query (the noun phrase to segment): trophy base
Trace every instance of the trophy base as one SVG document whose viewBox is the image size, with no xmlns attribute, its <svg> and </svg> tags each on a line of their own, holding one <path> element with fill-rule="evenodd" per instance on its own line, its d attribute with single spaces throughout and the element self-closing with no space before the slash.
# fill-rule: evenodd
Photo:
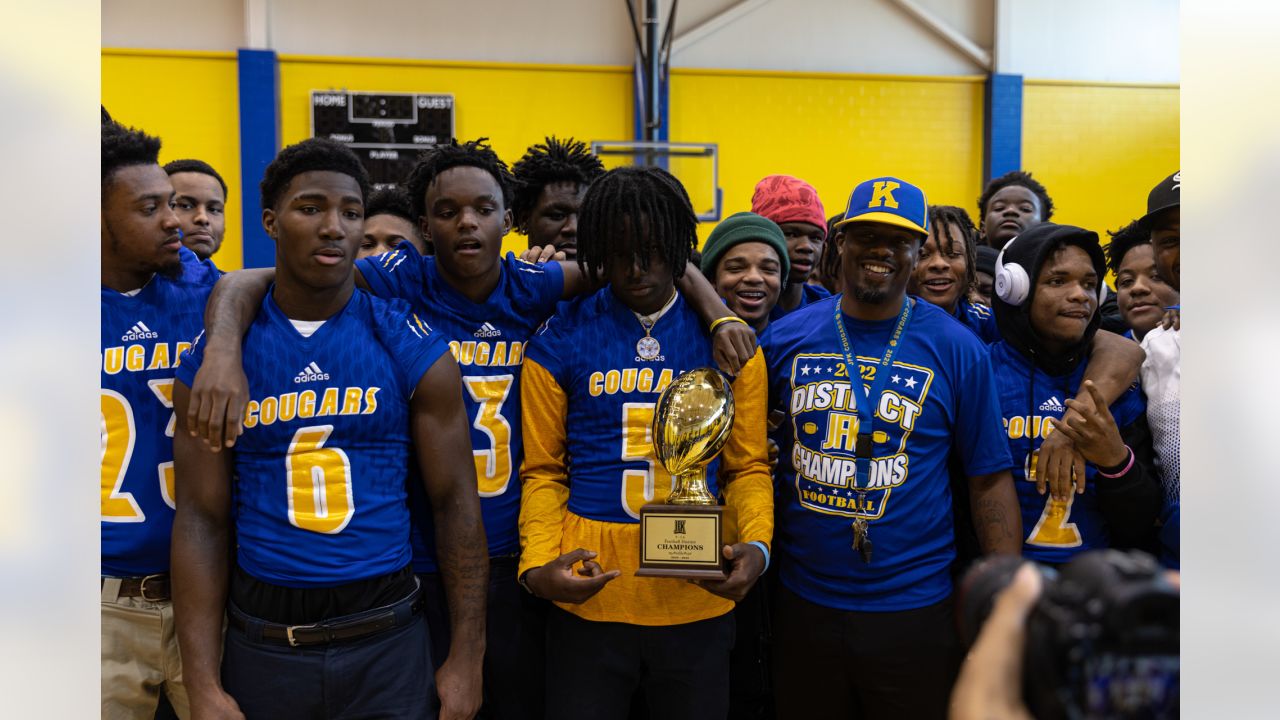
<svg viewBox="0 0 1280 720">
<path fill-rule="evenodd" d="M 693 579 L 723 580 L 729 576 L 729 565 L 722 555 L 724 525 L 723 521 L 724 507 L 719 505 L 675 505 L 656 503 L 643 506 L 640 513 L 640 564 L 636 576 Z"/>
</svg>

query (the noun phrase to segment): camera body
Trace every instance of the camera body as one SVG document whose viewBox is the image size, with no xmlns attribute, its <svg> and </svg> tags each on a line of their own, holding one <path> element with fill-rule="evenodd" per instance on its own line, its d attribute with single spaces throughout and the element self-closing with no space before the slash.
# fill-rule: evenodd
<svg viewBox="0 0 1280 720">
<path fill-rule="evenodd" d="M 1022 696 L 1033 717 L 1045 720 L 1087 718 L 1147 718 L 1178 717 L 1179 705 L 1179 594 L 1151 555 L 1137 551 L 1100 550 L 1083 553 L 1057 569 L 1036 565 L 1044 580 L 1042 593 L 1027 619 Z M 967 573 L 959 591 L 956 614 L 965 645 L 971 645 L 991 611 L 996 593 L 1007 586 L 1023 561 L 1016 557 L 1003 556 L 984 559 Z"/>
</svg>

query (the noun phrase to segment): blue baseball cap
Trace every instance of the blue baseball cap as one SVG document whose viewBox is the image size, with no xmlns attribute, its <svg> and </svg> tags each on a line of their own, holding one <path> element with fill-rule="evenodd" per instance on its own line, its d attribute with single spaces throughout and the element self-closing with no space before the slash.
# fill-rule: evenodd
<svg viewBox="0 0 1280 720">
<path fill-rule="evenodd" d="M 905 228 L 926 235 L 928 234 L 928 205 L 924 192 L 918 187 L 900 179 L 886 176 L 868 180 L 858 184 L 851 194 L 843 219 L 837 222 L 835 227 L 841 227 L 854 222 L 878 222 Z"/>
</svg>

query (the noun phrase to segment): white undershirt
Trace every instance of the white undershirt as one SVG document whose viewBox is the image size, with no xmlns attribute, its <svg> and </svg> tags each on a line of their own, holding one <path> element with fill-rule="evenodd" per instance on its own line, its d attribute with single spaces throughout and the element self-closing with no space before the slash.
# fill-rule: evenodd
<svg viewBox="0 0 1280 720">
<path fill-rule="evenodd" d="M 290 317 L 289 321 L 298 332 L 304 337 L 310 337 L 326 322 L 325 320 L 313 321 L 309 321 L 295 320 Z"/>
</svg>

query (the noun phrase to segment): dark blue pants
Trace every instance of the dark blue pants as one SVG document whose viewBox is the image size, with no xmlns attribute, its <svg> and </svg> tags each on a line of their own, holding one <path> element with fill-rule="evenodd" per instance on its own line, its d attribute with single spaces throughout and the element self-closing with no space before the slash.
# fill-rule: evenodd
<svg viewBox="0 0 1280 720">
<path fill-rule="evenodd" d="M 532 596 L 518 585 L 516 578 L 517 557 L 492 557 L 490 561 L 490 574 L 486 613 L 486 647 L 483 670 L 484 688 L 484 704 L 478 717 L 484 720 L 539 720 L 544 717 L 545 659 L 545 616 L 550 603 Z M 440 574 L 418 575 L 427 602 L 425 611 L 431 634 L 431 655 L 437 669 L 446 660 L 451 637 L 447 602 Z"/>
<path fill-rule="evenodd" d="M 549 610 L 547 626 L 547 716 L 556 720 L 615 720 L 629 717 L 634 692 L 641 691 L 649 717 L 667 720 L 724 720 L 729 710 L 729 654 L 734 642 L 734 619 L 731 613 L 706 620 L 674 626 L 644 626 L 619 623 L 586 621 L 553 605 Z"/>
<path fill-rule="evenodd" d="M 430 704 L 434 693 L 434 677 L 428 655 L 429 638 L 425 617 L 419 613 L 404 625 L 351 641 L 297 648 L 254 637 L 252 626 L 247 631 L 227 627 L 222 672 L 224 688 L 236 700 L 247 719 L 321 718 L 351 720 L 370 718 L 401 718 L 417 720 L 437 717 Z"/>
</svg>

